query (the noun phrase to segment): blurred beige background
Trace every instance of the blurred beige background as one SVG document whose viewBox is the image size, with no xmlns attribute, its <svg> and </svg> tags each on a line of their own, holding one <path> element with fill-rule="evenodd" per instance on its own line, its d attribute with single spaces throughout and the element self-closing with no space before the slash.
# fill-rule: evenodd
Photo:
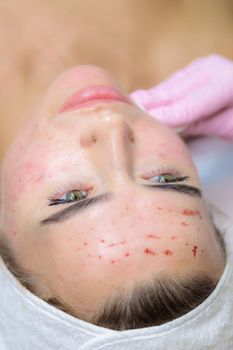
<svg viewBox="0 0 233 350">
<path fill-rule="evenodd" d="M 73 65 L 82 64 L 96 64 L 112 72 L 126 92 L 139 88 L 145 88 L 154 85 L 169 75 L 173 71 L 182 67 L 197 57 L 215 52 L 233 59 L 233 0 L 83 0 L 0 0 L 0 90 L 0 123 L 1 131 L 0 154 L 1 159 L 9 143 L 24 120 L 40 102 L 41 98 L 51 82 L 59 73 Z"/>
</svg>

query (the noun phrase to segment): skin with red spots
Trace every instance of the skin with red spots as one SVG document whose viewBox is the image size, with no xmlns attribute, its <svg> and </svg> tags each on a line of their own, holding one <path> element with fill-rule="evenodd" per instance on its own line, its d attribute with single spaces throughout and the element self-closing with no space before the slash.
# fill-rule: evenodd
<svg viewBox="0 0 233 350">
<path fill-rule="evenodd" d="M 188 149 L 177 133 L 133 105 L 120 102 L 98 103 L 90 107 L 59 114 L 58 111 L 67 99 L 76 92 L 91 85 L 105 85 L 118 88 L 113 78 L 103 70 L 93 66 L 75 67 L 61 75 L 52 85 L 41 106 L 29 120 L 15 140 L 6 157 L 2 167 L 0 233 L 4 232 L 22 268 L 30 271 L 40 277 L 40 281 L 47 291 L 46 298 L 52 298 L 54 294 L 60 297 L 74 312 L 77 316 L 85 315 L 87 320 L 97 307 L 123 287 L 130 289 L 134 284 L 151 279 L 156 272 L 179 277 L 181 271 L 190 276 L 196 268 L 207 272 L 212 278 L 219 278 L 225 264 L 217 244 L 215 234 L 202 199 L 183 195 L 173 191 L 158 190 L 151 187 L 157 184 L 152 175 L 162 169 L 177 169 L 189 178 L 190 185 L 200 188 L 200 182 Z M 54 194 L 62 197 L 69 191 L 78 190 L 80 185 L 91 190 L 88 194 L 90 198 L 106 193 L 111 193 L 109 199 L 98 201 L 76 212 L 71 216 L 46 225 L 40 223 L 67 208 L 71 204 L 48 205 Z M 195 259 L 185 245 L 187 240 L 191 247 L 195 244 L 205 249 L 203 254 L 196 254 Z M 189 231 L 180 225 L 184 220 L 189 224 Z M 172 255 L 163 253 L 168 250 L 175 253 Z M 198 214 L 202 212 L 202 222 Z"/>
</svg>

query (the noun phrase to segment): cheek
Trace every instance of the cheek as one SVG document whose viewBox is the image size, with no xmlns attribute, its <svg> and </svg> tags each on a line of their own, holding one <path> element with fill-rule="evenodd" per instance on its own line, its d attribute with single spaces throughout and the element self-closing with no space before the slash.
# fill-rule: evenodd
<svg viewBox="0 0 233 350">
<path fill-rule="evenodd" d="M 166 258 L 177 257 L 180 250 L 190 253 L 189 255 L 196 257 L 198 249 L 198 244 L 192 232 L 197 229 L 197 223 L 194 222 L 192 216 L 183 222 L 183 215 L 182 211 L 173 213 L 173 218 L 172 225 L 159 225 L 153 222 L 148 225 L 144 223 L 148 221 L 143 217 L 130 225 L 128 218 L 125 222 L 116 218 L 104 221 L 100 220 L 90 223 L 91 220 L 86 220 L 86 224 L 82 223 L 75 231 L 72 224 L 64 229 L 65 232 L 71 232 L 67 235 L 63 235 L 63 239 L 66 243 L 61 245 L 63 251 L 62 255 L 78 261 L 81 267 L 87 267 L 91 268 L 108 264 L 112 265 L 115 264 L 128 262 L 135 258 L 152 257 L 162 257 Z M 161 217 L 161 212 L 165 211 L 164 215 L 171 215 L 172 209 L 158 208 Z M 125 210 L 129 210 L 128 205 Z"/>
</svg>

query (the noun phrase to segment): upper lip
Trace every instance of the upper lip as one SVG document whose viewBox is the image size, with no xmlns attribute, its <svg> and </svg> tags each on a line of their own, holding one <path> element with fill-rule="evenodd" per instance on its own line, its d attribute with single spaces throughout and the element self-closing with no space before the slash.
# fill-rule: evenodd
<svg viewBox="0 0 233 350">
<path fill-rule="evenodd" d="M 130 99 L 129 101 L 128 97 L 123 94 L 118 90 L 117 89 L 110 86 L 100 85 L 92 85 L 79 90 L 70 96 L 65 102 L 62 106 L 59 111 L 60 113 L 63 112 L 73 109 L 77 108 L 81 105 L 90 101 L 106 100 L 115 101 L 119 101 L 131 104 Z"/>
</svg>

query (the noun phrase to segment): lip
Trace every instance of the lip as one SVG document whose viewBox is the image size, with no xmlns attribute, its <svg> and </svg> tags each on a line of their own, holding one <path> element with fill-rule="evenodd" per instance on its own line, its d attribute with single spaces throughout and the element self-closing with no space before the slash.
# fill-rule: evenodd
<svg viewBox="0 0 233 350">
<path fill-rule="evenodd" d="M 65 112 L 81 108 L 87 108 L 97 103 L 104 102 L 104 103 L 109 102 L 117 101 L 129 104 L 132 104 L 128 98 L 116 89 L 112 87 L 103 85 L 92 85 L 94 86 L 89 86 L 82 89 L 78 91 L 69 97 L 62 106 L 59 111 L 59 113 Z"/>
</svg>

